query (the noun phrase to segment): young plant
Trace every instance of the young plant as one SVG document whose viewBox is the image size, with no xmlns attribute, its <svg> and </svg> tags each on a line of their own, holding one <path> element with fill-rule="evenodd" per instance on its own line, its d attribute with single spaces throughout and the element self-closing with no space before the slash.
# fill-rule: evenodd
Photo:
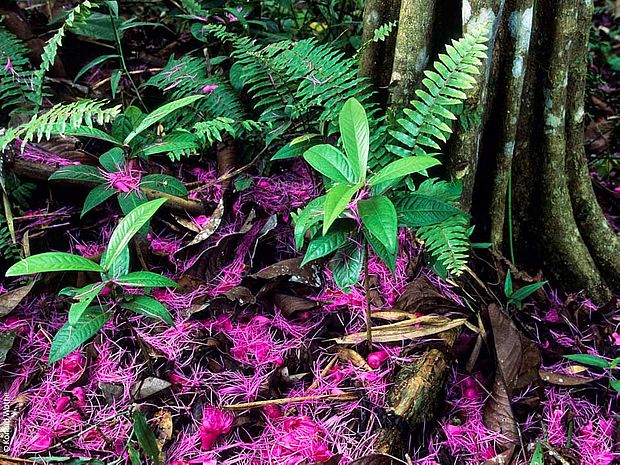
<svg viewBox="0 0 620 465">
<path fill-rule="evenodd" d="M 368 172 L 369 141 L 370 137 L 368 121 L 364 107 L 353 97 L 346 102 L 339 115 L 339 124 L 344 153 L 332 145 L 324 144 L 313 146 L 304 153 L 304 159 L 327 179 L 326 194 L 310 202 L 302 211 L 295 215 L 295 238 L 298 249 L 303 245 L 306 233 L 310 231 L 311 238 L 303 260 L 302 265 L 317 259 L 334 254 L 330 264 L 334 279 L 339 288 L 345 290 L 357 282 L 363 269 L 367 265 L 369 245 L 390 270 L 394 271 L 398 248 L 398 211 L 393 201 L 394 187 L 407 176 L 425 171 L 441 162 L 431 156 L 412 156 L 395 160 L 374 174 Z M 367 329 L 371 341 L 369 304 L 367 301 Z M 367 269 L 364 279 L 368 285 Z"/>
<path fill-rule="evenodd" d="M 513 290 L 512 278 L 509 270 L 505 280 L 504 290 L 505 296 L 507 299 L 507 305 L 514 305 L 517 309 L 521 309 L 524 300 L 548 283 L 545 281 L 539 282 L 524 286 L 516 291 Z"/>
<path fill-rule="evenodd" d="M 100 272 L 100 281 L 78 288 L 64 288 L 59 294 L 72 297 L 75 301 L 70 307 L 67 323 L 58 331 L 53 340 L 48 360 L 50 364 L 66 356 L 97 333 L 112 316 L 112 310 L 118 306 L 136 313 L 162 320 L 172 325 L 173 321 L 165 306 L 146 294 L 154 287 L 177 287 L 176 283 L 170 279 L 155 273 L 144 271 L 130 272 L 129 242 L 135 235 L 150 219 L 167 199 L 157 199 L 145 203 L 137 207 L 121 220 L 113 232 L 99 263 L 77 255 L 61 252 L 48 252 L 32 256 L 22 260 L 10 267 L 6 273 L 6 277 L 31 275 L 39 273 L 65 271 Z M 125 288 L 144 288 L 145 294 L 126 293 Z"/>
</svg>

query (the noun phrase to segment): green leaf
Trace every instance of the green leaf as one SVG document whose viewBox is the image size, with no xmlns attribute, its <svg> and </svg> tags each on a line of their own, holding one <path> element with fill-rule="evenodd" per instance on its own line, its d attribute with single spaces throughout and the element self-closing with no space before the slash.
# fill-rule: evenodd
<svg viewBox="0 0 620 465">
<path fill-rule="evenodd" d="M 511 298 L 513 291 L 513 287 L 511 274 L 510 270 L 507 271 L 504 287 L 504 291 L 505 295 L 507 298 Z"/>
<path fill-rule="evenodd" d="M 603 358 L 598 356 L 587 354 L 573 354 L 569 355 L 565 355 L 564 358 L 578 363 L 582 365 L 597 367 L 602 368 L 609 368 L 609 362 Z"/>
<path fill-rule="evenodd" d="M 97 128 L 85 126 L 83 126 L 76 128 L 69 128 L 63 132 L 67 135 L 83 137 L 88 137 L 100 140 L 111 143 L 115 145 L 121 145 L 122 142 L 111 135 Z"/>
<path fill-rule="evenodd" d="M 369 127 L 366 113 L 362 105 L 354 98 L 350 98 L 344 105 L 339 115 L 339 125 L 344 148 L 351 166 L 356 176 L 357 180 L 365 181 L 368 160 L 369 144 Z"/>
<path fill-rule="evenodd" d="M 149 426 L 144 415 L 140 410 L 136 409 L 133 414 L 133 430 L 138 443 L 144 452 L 157 464 L 159 464 L 159 449 L 155 435 Z"/>
<path fill-rule="evenodd" d="M 177 287 L 178 285 L 176 282 L 166 277 L 153 272 L 143 271 L 129 273 L 114 280 L 115 282 L 120 285 L 132 287 Z"/>
<path fill-rule="evenodd" d="M 395 207 L 387 197 L 383 196 L 376 196 L 358 202 L 358 212 L 362 221 L 368 232 L 382 244 L 390 255 L 396 253 L 398 244 L 397 237 L 397 219 Z"/>
<path fill-rule="evenodd" d="M 307 150 L 316 144 L 319 139 L 319 134 L 308 134 L 296 138 L 282 147 L 271 157 L 271 161 L 287 159 L 299 157 Z"/>
<path fill-rule="evenodd" d="M 103 267 L 92 261 L 80 256 L 62 252 L 47 252 L 26 258 L 15 264 L 8 269 L 6 273 L 6 277 L 28 275 L 45 272 L 68 271 L 90 271 L 99 272 L 103 271 Z"/>
<path fill-rule="evenodd" d="M 347 207 L 353 196 L 362 186 L 362 183 L 356 185 L 342 184 L 335 185 L 330 188 L 325 197 L 323 227 L 323 234 L 325 234 L 333 223 Z"/>
<path fill-rule="evenodd" d="M 50 176 L 48 180 L 71 180 L 101 183 L 105 182 L 104 177 L 98 169 L 92 166 L 79 164 L 81 165 L 70 165 L 61 167 Z"/>
<path fill-rule="evenodd" d="M 346 243 L 351 233 L 351 229 L 338 224 L 339 227 L 334 228 L 324 235 L 312 239 L 309 244 L 301 266 L 303 266 L 311 261 L 321 258 L 333 252 Z"/>
<path fill-rule="evenodd" d="M 53 339 L 48 360 L 49 364 L 61 359 L 70 353 L 97 333 L 113 315 L 105 313 L 100 307 L 91 307 L 84 312 L 79 320 L 75 325 L 71 325 L 67 322 L 57 333 Z"/>
<path fill-rule="evenodd" d="M 609 384 L 611 388 L 620 393 L 620 380 L 610 380 Z"/>
<path fill-rule="evenodd" d="M 188 192 L 184 184 L 176 178 L 172 176 L 161 174 L 153 174 L 142 177 L 140 185 L 141 187 L 146 188 L 180 197 L 184 197 L 188 195 Z"/>
<path fill-rule="evenodd" d="M 109 277 L 113 278 L 117 278 L 127 274 L 129 270 L 130 262 L 130 257 L 129 248 L 130 247 L 126 246 L 118 257 L 111 265 L 107 275 L 102 274 L 102 279 L 105 279 Z M 108 251 L 104 251 L 101 256 L 101 262 L 105 261 L 106 252 Z"/>
<path fill-rule="evenodd" d="M 420 156 L 412 156 L 399 159 L 392 162 L 383 168 L 376 174 L 370 178 L 368 183 L 370 186 L 374 186 L 407 176 L 407 175 L 423 171 L 429 168 L 440 164 L 439 160 L 432 157 L 419 155 Z"/>
<path fill-rule="evenodd" d="M 339 289 L 345 292 L 349 292 L 349 288 L 359 282 L 361 272 L 362 272 L 365 254 L 364 247 L 354 242 L 350 242 L 341 250 L 336 253 L 330 262 L 330 266 L 333 278 Z"/>
<path fill-rule="evenodd" d="M 119 69 L 115 70 L 114 70 L 111 76 L 110 81 L 110 88 L 113 99 L 116 96 L 118 88 L 122 75 L 122 71 Z"/>
<path fill-rule="evenodd" d="M 513 293 L 510 297 L 513 301 L 521 302 L 541 288 L 548 282 L 543 280 L 543 282 L 539 282 L 524 286 L 519 289 Z"/>
<path fill-rule="evenodd" d="M 139 452 L 134 448 L 130 445 L 128 445 L 128 450 L 127 450 L 130 460 L 131 465 L 142 465 Z"/>
<path fill-rule="evenodd" d="M 79 301 L 70 305 L 68 321 L 70 325 L 76 325 L 81 318 L 83 314 L 93 301 L 105 287 L 104 283 L 97 283 L 93 284 L 90 284 L 78 290 L 78 291 L 74 297 Z"/>
<path fill-rule="evenodd" d="M 312 147 L 305 152 L 303 156 L 306 161 L 317 171 L 335 182 L 353 183 L 357 183 L 357 177 L 354 173 L 353 169 L 345 155 L 339 149 L 327 144 L 320 144 Z"/>
<path fill-rule="evenodd" d="M 105 260 L 102 260 L 102 266 L 105 271 L 109 270 L 111 266 L 121 253 L 133 237 L 140 229 L 168 199 L 155 199 L 139 206 L 134 209 L 121 220 L 113 232 L 106 250 Z"/>
<path fill-rule="evenodd" d="M 427 226 L 440 223 L 454 215 L 462 212 L 449 202 L 427 195 L 414 192 L 399 196 L 394 199 L 394 203 L 397 213 L 400 226 L 413 227 Z"/>
<path fill-rule="evenodd" d="M 91 61 L 86 65 L 78 72 L 74 78 L 74 83 L 89 70 L 102 63 L 110 59 L 119 58 L 119 55 L 115 54 L 111 54 L 107 55 L 101 55 Z"/>
<path fill-rule="evenodd" d="M 541 442 L 537 442 L 532 458 L 530 462 L 530 465 L 544 465 L 544 456 Z"/>
<path fill-rule="evenodd" d="M 116 194 L 115 190 L 106 185 L 102 184 L 92 189 L 86 197 L 80 217 L 81 219 L 87 213 Z"/>
<path fill-rule="evenodd" d="M 132 191 L 128 193 L 120 193 L 117 197 L 118 202 L 123 214 L 127 215 L 133 210 L 139 206 L 147 203 L 146 197 L 141 191 L 140 196 L 136 191 Z"/>
<path fill-rule="evenodd" d="M 204 95 L 195 95 L 191 96 L 185 97 L 163 105 L 146 116 L 140 123 L 140 124 L 131 131 L 124 140 L 124 144 L 128 145 L 134 138 L 154 124 L 158 122 L 165 117 L 170 114 L 193 103 L 195 101 L 205 97 Z"/>
<path fill-rule="evenodd" d="M 122 148 L 118 147 L 114 147 L 101 155 L 99 158 L 99 162 L 106 171 L 111 172 L 118 172 L 125 166 L 126 162 L 125 154 Z"/>
<path fill-rule="evenodd" d="M 396 263 L 397 255 L 396 251 L 391 251 L 387 250 L 383 244 L 373 236 L 366 231 L 365 232 L 365 237 L 368 241 L 375 253 L 381 260 L 390 270 L 393 274 L 395 271 L 395 267 Z"/>
<path fill-rule="evenodd" d="M 133 297 L 130 301 L 125 302 L 121 305 L 127 309 L 139 314 L 156 319 L 160 319 L 173 326 L 174 322 L 167 309 L 163 304 L 151 297 L 144 295 L 138 295 Z"/>
<path fill-rule="evenodd" d="M 324 206 L 326 200 L 326 196 L 321 196 L 314 199 L 306 205 L 303 210 L 296 214 L 292 214 L 295 224 L 294 233 L 297 251 L 303 246 L 306 231 L 315 224 L 319 222 L 323 218 Z"/>
</svg>

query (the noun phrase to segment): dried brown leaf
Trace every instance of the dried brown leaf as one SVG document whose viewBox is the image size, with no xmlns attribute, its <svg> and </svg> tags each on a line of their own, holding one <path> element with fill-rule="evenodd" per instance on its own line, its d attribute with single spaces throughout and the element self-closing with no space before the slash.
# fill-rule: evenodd
<svg viewBox="0 0 620 465">
<path fill-rule="evenodd" d="M 274 303 L 281 311 L 284 316 L 291 319 L 295 313 L 315 309 L 319 306 L 317 302 L 306 298 L 278 293 L 274 295 Z"/>
<path fill-rule="evenodd" d="M 29 294 L 33 287 L 35 283 L 34 279 L 33 281 L 26 285 L 7 292 L 1 295 L 0 296 L 0 317 L 6 316 Z"/>
<path fill-rule="evenodd" d="M 446 317 L 435 315 L 427 315 L 421 317 L 391 324 L 372 327 L 372 333 L 373 341 L 378 342 L 397 342 L 410 339 L 415 339 L 437 334 L 461 326 L 465 323 L 466 319 L 462 318 L 458 319 L 451 319 Z M 366 332 L 362 332 L 343 336 L 345 337 L 334 339 L 337 344 L 356 344 L 366 340 Z"/>
<path fill-rule="evenodd" d="M 199 243 L 203 242 L 213 235 L 219 227 L 221 223 L 224 212 L 224 204 L 222 199 L 218 204 L 213 213 L 205 225 L 195 237 L 192 241 L 180 249 L 181 250 Z"/>
<path fill-rule="evenodd" d="M 338 348 L 338 358 L 342 361 L 347 362 L 351 362 L 355 366 L 363 369 L 369 371 L 373 370 L 363 357 L 356 351 L 351 349 L 345 348 Z"/>
<path fill-rule="evenodd" d="M 556 385 L 563 386 L 576 386 L 585 384 L 594 381 L 594 378 L 586 377 L 580 377 L 563 374 L 555 373 L 541 369 L 539 372 L 540 378 L 545 382 Z"/>
<path fill-rule="evenodd" d="M 302 256 L 296 258 L 286 259 L 262 269 L 256 273 L 252 274 L 250 277 L 264 279 L 272 279 L 284 276 L 290 276 L 290 281 L 317 287 L 321 285 L 318 268 L 311 264 L 301 267 Z"/>
<path fill-rule="evenodd" d="M 411 313 L 428 313 L 428 311 L 438 314 L 442 314 L 459 310 L 453 301 L 443 296 L 428 279 L 425 275 L 421 275 L 407 285 L 402 295 L 398 298 L 394 304 L 394 309 L 401 310 Z"/>
</svg>

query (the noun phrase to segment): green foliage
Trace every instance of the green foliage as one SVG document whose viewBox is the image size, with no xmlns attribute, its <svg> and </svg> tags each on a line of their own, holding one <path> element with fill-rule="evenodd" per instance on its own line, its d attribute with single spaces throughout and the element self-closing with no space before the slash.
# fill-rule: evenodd
<svg viewBox="0 0 620 465">
<path fill-rule="evenodd" d="M 49 139 L 52 135 L 61 134 L 70 134 L 83 127 L 92 128 L 94 123 L 101 125 L 112 121 L 120 112 L 120 106 L 106 107 L 107 102 L 87 99 L 83 99 L 69 104 L 60 103 L 55 105 L 45 113 L 33 117 L 30 121 L 15 128 L 9 128 L 4 135 L 0 137 L 0 151 L 5 149 L 11 142 L 20 137 L 23 141 L 22 148 L 28 142 L 35 140 Z"/>
<path fill-rule="evenodd" d="M 26 106 L 34 101 L 34 95 L 32 89 L 32 74 L 29 61 L 27 57 L 29 51 L 23 42 L 0 25 L 0 109 L 5 110 Z"/>
<path fill-rule="evenodd" d="M 144 415 L 140 410 L 136 409 L 133 413 L 133 432 L 140 447 L 153 462 L 157 465 L 160 463 L 159 454 L 159 449 L 155 435 L 149 426 Z"/>
<path fill-rule="evenodd" d="M 589 354 L 571 354 L 569 355 L 565 355 L 564 358 L 589 367 L 600 368 L 606 370 L 608 373 L 608 386 L 619 394 L 620 392 L 620 380 L 614 372 L 615 372 L 620 365 L 620 357 L 617 357 L 610 361 L 602 357 Z"/>
<path fill-rule="evenodd" d="M 520 309 L 524 300 L 547 284 L 547 281 L 539 282 L 524 286 L 514 292 L 513 287 L 511 274 L 509 270 L 505 278 L 504 293 L 507 299 L 507 305 L 513 305 Z"/>
<path fill-rule="evenodd" d="M 488 39 L 488 24 L 479 28 L 473 34 L 465 33 L 464 37 L 446 47 L 446 54 L 441 54 L 433 66 L 434 70 L 425 71 L 426 78 L 422 81 L 426 90 L 416 90 L 417 98 L 411 102 L 412 108 L 403 109 L 404 117 L 398 119 L 398 127 L 390 132 L 395 141 L 388 145 L 388 151 L 402 157 L 412 155 L 427 155 L 429 149 L 440 150 L 440 143 L 445 142 L 452 131 L 450 125 L 456 117 L 451 107 L 460 105 L 467 97 L 465 91 L 473 88 L 476 82 L 474 76 L 478 74 L 482 59 L 486 58 L 486 43 Z M 386 164 L 381 160 L 376 160 L 380 166 Z"/>
<path fill-rule="evenodd" d="M 0 215 L 0 256 L 5 262 L 12 262 L 20 257 L 20 249 L 18 245 L 14 243 L 9 229 L 7 224 L 6 219 L 3 215 Z"/>
<path fill-rule="evenodd" d="M 76 301 L 70 306 L 68 322 L 58 331 L 52 343 L 49 359 L 49 363 L 60 360 L 96 334 L 111 317 L 106 304 L 99 301 L 96 305 L 91 306 L 96 298 L 101 295 L 104 289 L 112 290 L 111 308 L 117 304 L 131 311 L 173 324 L 173 321 L 166 309 L 161 303 L 146 295 L 137 295 L 123 292 L 123 286 L 143 288 L 147 291 L 155 287 L 175 287 L 176 283 L 168 278 L 146 271 L 129 273 L 129 242 L 150 219 L 167 199 L 157 199 L 138 206 L 122 219 L 114 230 L 99 264 L 84 257 L 62 252 L 48 252 L 28 257 L 11 266 L 6 272 L 6 276 L 21 276 L 47 272 L 70 271 L 87 271 L 100 273 L 102 278 L 100 282 L 89 284 L 79 289 L 64 289 L 61 293 L 72 297 Z"/>
<path fill-rule="evenodd" d="M 35 70 L 32 81 L 34 92 L 35 107 L 37 112 L 42 103 L 44 80 L 45 75 L 53 65 L 62 42 L 67 31 L 83 22 L 90 13 L 91 9 L 94 5 L 89 1 L 85 0 L 70 11 L 67 16 L 64 23 L 52 37 L 48 41 L 44 47 L 41 57 L 41 64 L 39 69 Z"/>
<path fill-rule="evenodd" d="M 417 228 L 416 233 L 424 243 L 425 248 L 431 255 L 441 266 L 441 268 L 436 267 L 436 271 L 444 269 L 449 273 L 457 276 L 461 274 L 465 267 L 468 257 L 469 246 L 468 235 L 468 218 L 463 214 L 457 214 L 437 224 L 427 225 Z"/>
</svg>

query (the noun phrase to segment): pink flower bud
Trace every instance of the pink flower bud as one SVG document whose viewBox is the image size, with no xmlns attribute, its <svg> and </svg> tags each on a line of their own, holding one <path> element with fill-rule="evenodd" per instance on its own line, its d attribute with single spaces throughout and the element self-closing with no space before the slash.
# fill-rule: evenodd
<svg viewBox="0 0 620 465">
<path fill-rule="evenodd" d="M 263 410 L 266 416 L 271 419 L 277 419 L 281 417 L 282 417 L 282 413 L 281 409 L 278 405 L 272 404 L 268 404 L 263 407 Z"/>
<path fill-rule="evenodd" d="M 205 85 L 201 90 L 203 93 L 208 94 L 212 93 L 215 90 L 220 86 L 216 85 Z"/>
<path fill-rule="evenodd" d="M 377 351 L 369 354 L 367 358 L 368 365 L 369 365 L 374 369 L 378 369 L 382 364 L 389 356 L 386 351 Z"/>
<path fill-rule="evenodd" d="M 54 410 L 57 413 L 62 413 L 66 408 L 69 404 L 71 399 L 67 396 L 64 396 L 57 399 L 56 404 Z"/>
<path fill-rule="evenodd" d="M 228 433 L 231 429 L 234 418 L 232 414 L 222 411 L 214 407 L 208 407 L 204 410 L 202 423 L 200 427 L 201 447 L 203 450 L 207 450 L 211 449 L 216 440 L 220 435 Z"/>
<path fill-rule="evenodd" d="M 76 397 L 76 404 L 81 408 L 85 407 L 86 405 L 86 399 L 84 391 L 82 387 L 77 387 L 71 390 L 72 394 Z"/>
</svg>

